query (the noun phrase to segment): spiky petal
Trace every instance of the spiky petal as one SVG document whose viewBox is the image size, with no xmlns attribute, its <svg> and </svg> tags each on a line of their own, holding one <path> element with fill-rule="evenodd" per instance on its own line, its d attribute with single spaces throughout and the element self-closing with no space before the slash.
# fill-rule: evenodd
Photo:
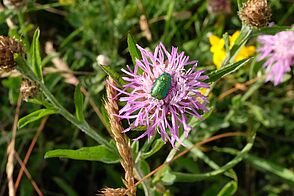
<svg viewBox="0 0 294 196">
<path fill-rule="evenodd" d="M 208 102 L 207 97 L 200 93 L 200 88 L 209 88 L 209 85 L 203 82 L 201 82 L 209 77 L 203 74 L 205 70 L 196 71 L 197 61 L 189 61 L 189 57 L 184 55 L 184 51 L 179 53 L 177 48 L 173 47 L 169 53 L 161 42 L 156 48 L 153 54 L 137 45 L 137 47 L 141 53 L 142 59 L 137 60 L 133 71 L 129 66 L 127 70 L 121 70 L 128 76 L 123 78 L 127 83 L 120 92 L 125 95 L 119 99 L 127 104 L 119 111 L 119 117 L 126 119 L 130 122 L 130 127 L 126 131 L 136 127 L 142 126 L 146 127 L 146 130 L 137 140 L 147 135 L 148 139 L 158 132 L 164 141 L 169 140 L 174 147 L 175 141 L 181 142 L 179 135 L 180 130 L 183 130 L 186 138 L 191 128 L 188 124 L 188 115 L 192 115 L 202 120 L 202 113 L 208 112 L 206 105 Z M 171 84 L 166 95 L 162 100 L 152 96 L 151 92 L 156 79 L 165 73 L 171 75 Z M 187 69 L 188 65 L 191 68 Z"/>
</svg>

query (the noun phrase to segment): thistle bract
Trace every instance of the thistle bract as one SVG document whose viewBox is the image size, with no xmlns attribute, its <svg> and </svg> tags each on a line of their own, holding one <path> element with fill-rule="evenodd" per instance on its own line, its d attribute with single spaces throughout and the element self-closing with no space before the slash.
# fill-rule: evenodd
<svg viewBox="0 0 294 196">
<path fill-rule="evenodd" d="M 170 53 L 167 51 L 163 44 L 159 43 L 153 54 L 137 45 L 137 47 L 141 53 L 142 59 L 137 60 L 133 70 L 129 66 L 127 70 L 121 70 L 128 75 L 122 78 L 128 83 L 121 90 L 117 89 L 124 95 L 119 100 L 127 103 L 119 112 L 119 117 L 126 119 L 130 122 L 130 127 L 124 131 L 128 131 L 133 128 L 142 126 L 146 127 L 146 131 L 136 139 L 146 136 L 149 138 L 153 136 L 158 132 L 164 141 L 169 140 L 174 147 L 175 141 L 181 142 L 178 135 L 183 131 L 186 137 L 191 129 L 188 123 L 188 116 L 194 116 L 202 120 L 202 114 L 209 111 L 205 106 L 208 102 L 207 97 L 200 93 L 200 88 L 209 88 L 208 84 L 201 82 L 209 77 L 204 74 L 205 70 L 196 71 L 197 64 L 196 61 L 189 61 L 189 57 L 184 55 L 184 51 L 179 53 L 177 48 L 173 47 Z M 190 65 L 189 69 L 185 68 Z"/>
<path fill-rule="evenodd" d="M 271 18 L 271 10 L 269 5 L 268 4 L 267 0 L 248 0 L 247 2 L 243 4 L 242 8 L 238 11 L 239 16 L 243 23 L 250 27 L 257 28 L 259 28 L 267 26 Z"/>
<path fill-rule="evenodd" d="M 11 38 L 4 36 L 0 36 L 0 70 L 2 70 L 6 72 L 8 72 L 14 69 L 16 65 L 14 61 L 14 59 L 13 55 L 16 53 L 22 54 L 23 53 L 23 49 L 21 43 Z"/>
</svg>

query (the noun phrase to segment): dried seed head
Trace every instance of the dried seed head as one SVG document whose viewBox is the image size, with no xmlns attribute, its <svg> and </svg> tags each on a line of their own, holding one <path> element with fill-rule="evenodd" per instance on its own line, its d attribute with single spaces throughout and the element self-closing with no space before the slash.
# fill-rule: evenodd
<svg viewBox="0 0 294 196">
<path fill-rule="evenodd" d="M 105 196 L 124 196 L 128 195 L 126 193 L 126 189 L 120 188 L 115 189 L 111 188 L 105 188 L 103 189 L 102 189 L 98 195 Z"/>
<path fill-rule="evenodd" d="M 231 5 L 230 0 L 208 0 L 207 3 L 207 8 L 209 12 L 216 15 L 223 14 L 230 14 L 231 12 Z"/>
<path fill-rule="evenodd" d="M 13 54 L 9 49 L 5 48 L 1 48 L 0 51 L 0 70 L 3 70 L 4 72 L 8 72 L 14 69 L 15 65 L 14 58 L 13 59 Z"/>
<path fill-rule="evenodd" d="M 0 48 L 7 48 L 13 53 L 23 53 L 23 48 L 22 44 L 18 41 L 12 38 L 11 38 L 4 36 L 0 36 Z"/>
<path fill-rule="evenodd" d="M 23 6 L 25 4 L 26 0 L 3 0 L 3 4 L 6 5 L 4 6 L 10 9 L 14 9 L 19 8 Z"/>
<path fill-rule="evenodd" d="M 15 65 L 13 54 L 15 53 L 19 53 L 21 54 L 23 53 L 23 49 L 21 43 L 11 38 L 3 36 L 0 36 L 0 70 L 2 70 L 6 72 L 8 72 L 14 69 Z"/>
<path fill-rule="evenodd" d="M 39 89 L 38 85 L 34 82 L 28 79 L 23 79 L 20 89 L 21 95 L 22 93 L 22 98 L 24 101 L 28 101 L 29 98 L 34 97 L 38 94 L 39 90 Z"/>
<path fill-rule="evenodd" d="M 238 11 L 239 16 L 243 23 L 250 27 L 253 27 L 258 28 L 267 26 L 270 20 L 271 16 L 271 10 L 268 4 L 267 0 L 248 0 L 247 2 L 243 4 L 242 8 Z"/>
</svg>

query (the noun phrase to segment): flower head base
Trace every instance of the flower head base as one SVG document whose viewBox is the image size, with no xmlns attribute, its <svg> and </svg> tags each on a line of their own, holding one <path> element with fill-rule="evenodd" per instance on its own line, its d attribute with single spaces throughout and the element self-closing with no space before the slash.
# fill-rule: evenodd
<svg viewBox="0 0 294 196">
<path fill-rule="evenodd" d="M 120 92 L 126 96 L 120 98 L 121 101 L 127 102 L 125 106 L 119 111 L 119 116 L 123 119 L 128 119 L 131 125 L 126 131 L 139 126 L 145 126 L 146 130 L 137 140 L 145 136 L 149 138 L 155 135 L 157 130 L 164 141 L 169 140 L 174 147 L 175 141 L 181 142 L 179 138 L 180 130 L 184 131 L 186 138 L 191 128 L 187 123 L 187 114 L 194 116 L 200 119 L 202 113 L 208 112 L 206 105 L 208 102 L 207 97 L 201 94 L 200 88 L 209 88 L 208 84 L 201 82 L 209 77 L 201 74 L 205 71 L 194 71 L 197 65 L 195 61 L 189 61 L 188 57 L 184 55 L 184 52 L 178 53 L 178 49 L 173 47 L 170 54 L 161 42 L 156 48 L 153 54 L 137 45 L 141 53 L 142 60 L 137 60 L 133 71 L 129 66 L 127 70 L 121 70 L 129 76 L 123 78 L 127 83 Z M 185 67 L 189 65 L 193 66 L 186 70 Z M 143 74 L 138 74 L 142 72 L 143 70 Z"/>
<path fill-rule="evenodd" d="M 213 62 L 216 66 L 217 69 L 220 69 L 223 61 L 226 58 L 225 43 L 224 39 L 222 39 L 214 35 L 210 35 L 209 37 L 209 41 L 211 45 L 210 51 L 213 53 Z M 239 51 L 234 60 L 234 62 L 236 62 L 242 60 L 251 56 L 255 53 L 255 46 L 243 46 Z M 232 48 L 237 38 L 240 34 L 240 31 L 236 31 L 233 35 L 229 37 L 230 45 L 230 49 Z"/>
<path fill-rule="evenodd" d="M 262 45 L 258 48 L 259 56 L 259 60 L 266 60 L 263 66 L 265 70 L 267 76 L 266 81 L 272 81 L 276 85 L 282 83 L 285 74 L 291 70 L 291 67 L 294 63 L 294 31 L 283 31 L 273 35 L 265 35 L 259 36 L 257 40 Z"/>
<path fill-rule="evenodd" d="M 245 3 L 244 3 L 242 7 L 238 13 L 240 18 L 244 24 L 245 24 L 250 27 L 259 28 L 267 26 L 270 20 L 271 16 L 271 10 L 268 4 L 267 0 L 249 0 Z"/>
</svg>

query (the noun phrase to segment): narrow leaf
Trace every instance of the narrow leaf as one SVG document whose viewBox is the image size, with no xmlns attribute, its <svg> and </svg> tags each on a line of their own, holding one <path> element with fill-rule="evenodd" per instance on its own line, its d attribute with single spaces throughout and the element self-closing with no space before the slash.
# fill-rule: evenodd
<svg viewBox="0 0 294 196">
<path fill-rule="evenodd" d="M 231 181 L 229 182 L 221 189 L 217 195 L 218 196 L 229 196 L 234 195 L 237 190 L 238 185 L 237 185 L 236 181 Z"/>
<path fill-rule="evenodd" d="M 22 128 L 28 124 L 35 121 L 48 115 L 55 114 L 57 113 L 57 111 L 53 109 L 42 109 L 38 110 L 29 114 L 26 116 L 21 118 L 18 122 L 19 129 L 20 128 Z"/>
<path fill-rule="evenodd" d="M 106 163 L 115 163 L 119 162 L 119 158 L 117 154 L 107 149 L 104 145 L 99 145 L 101 146 L 85 147 L 76 150 L 66 149 L 58 149 L 50 151 L 49 151 L 45 154 L 45 158 L 54 158 L 52 157 L 66 158 L 78 160 L 98 161 L 100 161 Z"/>
<path fill-rule="evenodd" d="M 33 39 L 30 51 L 31 63 L 32 68 L 34 73 L 37 77 L 39 79 L 43 81 L 42 69 L 41 62 L 40 46 L 39 39 L 40 35 L 40 31 L 38 28 L 34 33 Z"/>
<path fill-rule="evenodd" d="M 125 83 L 125 82 L 122 78 L 120 74 L 119 74 L 115 71 L 113 69 L 112 70 L 110 66 L 105 66 L 98 64 L 101 69 L 108 75 L 114 79 L 116 83 L 119 87 L 123 86 Z"/>
<path fill-rule="evenodd" d="M 276 163 L 274 163 L 268 160 L 260 158 L 256 156 L 248 154 L 246 157 L 246 160 L 254 167 L 260 170 L 267 172 L 269 172 L 278 176 L 283 179 L 292 183 L 294 183 L 294 172 Z"/>
<path fill-rule="evenodd" d="M 194 173 L 196 174 L 177 172 L 170 172 L 176 176 L 175 182 L 192 182 L 199 181 L 207 179 L 212 178 L 225 172 L 233 167 L 238 163 L 243 160 L 252 147 L 254 142 L 255 136 L 255 132 L 251 131 L 250 134 L 251 135 L 248 139 L 248 142 L 240 152 L 238 152 L 238 153 L 235 158 L 234 158 L 223 166 L 222 166 L 218 169 L 214 170 L 210 172 L 204 173 Z"/>
<path fill-rule="evenodd" d="M 261 35 L 273 35 L 277 33 L 282 31 L 291 30 L 293 31 L 294 30 L 293 26 L 292 28 L 288 26 L 275 26 L 273 27 L 267 27 L 259 29 L 254 30 L 250 36 L 251 37 L 255 37 Z"/>
<path fill-rule="evenodd" d="M 128 45 L 128 49 L 132 59 L 133 64 L 135 65 L 136 63 L 136 59 L 140 59 L 140 53 L 136 46 L 136 42 L 135 41 L 131 35 L 129 32 L 127 40 Z"/>
<path fill-rule="evenodd" d="M 249 62 L 254 58 L 252 57 L 250 58 L 244 59 L 235 63 L 230 64 L 220 69 L 210 73 L 209 75 L 209 79 L 208 79 L 204 82 L 210 83 L 214 82 L 226 76 L 227 75 L 232 73 L 236 71 Z"/>
<path fill-rule="evenodd" d="M 85 119 L 83 112 L 84 99 L 83 95 L 80 90 L 80 84 L 76 86 L 74 94 L 74 99 L 76 114 L 77 119 L 80 121 L 84 121 Z"/>
<path fill-rule="evenodd" d="M 151 150 L 142 154 L 142 158 L 145 159 L 151 156 L 160 150 L 164 145 L 164 143 L 161 138 L 157 139 L 153 144 Z"/>
<path fill-rule="evenodd" d="M 171 172 L 171 168 L 167 165 L 163 167 L 158 171 L 153 179 L 153 183 L 155 183 L 159 181 L 164 183 L 166 185 L 171 185 L 175 182 L 176 178 L 176 176 Z"/>
<path fill-rule="evenodd" d="M 242 28 L 239 35 L 236 39 L 230 51 L 230 59 L 229 57 L 228 61 L 223 62 L 223 65 L 226 65 L 229 61 L 229 63 L 233 63 L 234 59 L 238 52 L 246 43 L 249 39 L 250 34 L 251 36 L 252 30 L 252 29 L 246 26 L 242 26 Z"/>
</svg>

